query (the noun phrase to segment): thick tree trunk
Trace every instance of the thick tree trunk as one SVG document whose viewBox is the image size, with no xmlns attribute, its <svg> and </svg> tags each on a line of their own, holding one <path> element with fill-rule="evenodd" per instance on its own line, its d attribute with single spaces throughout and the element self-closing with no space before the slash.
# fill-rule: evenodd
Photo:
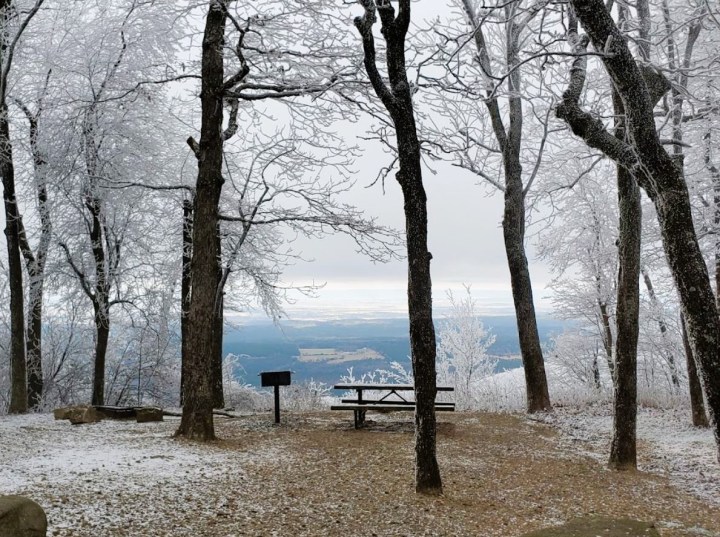
<svg viewBox="0 0 720 537">
<path fill-rule="evenodd" d="M 706 265 L 695 234 L 688 190 L 681 171 L 659 141 L 653 115 L 652 84 L 646 80 L 631 54 L 625 37 L 621 34 L 601 0 L 572 0 L 572 5 L 596 49 L 604 51 L 603 63 L 623 101 L 627 119 L 627 129 L 632 146 L 612 138 L 597 121 L 579 109 L 574 91 L 568 90 L 564 96 L 564 102 L 558 109 L 558 115 L 568 121 L 574 132 L 584 138 L 588 144 L 602 150 L 609 156 L 628 167 L 654 203 L 658 217 L 666 256 L 681 298 L 682 309 L 687 322 L 687 329 L 714 432 L 720 459 L 720 321 Z"/>
<path fill-rule="evenodd" d="M 388 2 L 377 6 L 373 0 L 361 0 L 365 13 L 363 17 L 356 17 L 355 22 L 363 41 L 365 67 L 373 88 L 392 117 L 397 137 L 399 166 L 396 178 L 403 192 L 408 260 L 408 302 L 411 352 L 415 386 L 416 407 L 415 420 L 416 429 L 415 440 L 416 469 L 415 476 L 416 492 L 436 496 L 442 493 L 442 483 L 436 453 L 436 420 L 434 406 L 436 391 L 436 344 L 432 313 L 430 266 L 431 255 L 427 247 L 427 201 L 422 179 L 420 148 L 414 114 L 411 89 L 407 76 L 405 60 L 405 40 L 410 22 L 410 0 L 400 0 L 397 18 L 393 6 Z M 386 57 L 389 79 L 388 87 L 377 69 L 374 39 L 372 29 L 378 13 L 382 23 L 382 33 L 387 45 Z"/>
<path fill-rule="evenodd" d="M 187 199 L 183 201 L 183 224 L 182 237 L 183 243 L 181 277 L 181 374 L 180 401 L 181 407 L 184 403 L 184 394 L 183 387 L 189 361 L 188 350 L 188 320 L 191 291 L 191 267 L 192 245 L 193 211 L 193 200 Z"/>
<path fill-rule="evenodd" d="M 516 158 L 505 158 L 505 198 L 503 228 L 505 247 L 509 268 L 523 365 L 526 383 L 527 411 L 531 413 L 551 409 L 550 400 L 541 346 L 537 326 L 531 282 L 524 242 L 525 236 L 525 203 L 519 158 L 519 153 Z"/>
<path fill-rule="evenodd" d="M 617 171 L 619 219 L 618 259 L 619 263 L 617 292 L 616 323 L 617 331 L 615 357 L 614 412 L 613 435 L 609 460 L 610 467 L 621 470 L 637 468 L 636 434 L 637 408 L 637 348 L 639 329 L 639 289 L 642 218 L 641 195 L 636 182 L 628 170 L 619 165 Z M 624 111 L 619 97 L 616 93 L 613 97 L 617 126 L 615 135 L 620 139 L 625 139 L 625 130 L 622 118 Z"/>
<path fill-rule="evenodd" d="M 681 326 L 683 343 L 685 351 L 688 375 L 690 401 L 691 405 L 691 415 L 693 426 L 704 428 L 708 428 L 710 425 L 708 420 L 703 397 L 702 388 L 695 363 L 689 339 L 687 333 L 684 316 L 681 313 Z"/>
<path fill-rule="evenodd" d="M 8 107 L 4 102 L 0 102 L 0 172 L 2 176 L 6 225 L 5 230 L 8 259 L 10 298 L 10 318 L 11 340 L 10 350 L 11 364 L 11 388 L 9 413 L 22 413 L 27 411 L 27 371 L 25 341 L 22 266 L 20 248 L 19 215 L 15 191 L 15 179 L 12 146 L 9 129 Z"/>
<path fill-rule="evenodd" d="M 106 358 L 110 328 L 110 320 L 108 314 L 106 302 L 98 302 L 94 304 L 95 312 L 95 328 L 96 332 L 95 351 L 95 360 L 93 380 L 92 405 L 104 405 L 105 397 L 105 378 Z"/>
<path fill-rule="evenodd" d="M 401 121 L 395 123 L 400 154 L 405 150 L 408 154 L 407 158 L 400 157 L 400 170 L 397 175 L 404 197 L 408 260 L 408 303 L 411 351 L 417 405 L 415 417 L 416 429 L 416 491 L 422 493 L 441 494 L 442 486 L 436 454 L 436 419 L 434 405 L 436 394 L 436 373 L 435 369 L 436 341 L 432 313 L 430 262 L 432 257 L 427 248 L 427 201 L 421 175 L 419 145 L 416 136 L 414 117 L 410 107 L 410 114 Z"/>
<path fill-rule="evenodd" d="M 217 244 L 218 206 L 223 183 L 222 172 L 223 141 L 222 136 L 223 110 L 223 48 L 226 19 L 225 2 L 212 2 L 209 7 L 203 40 L 201 101 L 202 105 L 202 117 L 192 241 L 191 292 L 187 330 L 187 366 L 185 370 L 183 390 L 184 402 L 181 423 L 175 435 L 206 441 L 215 439 L 213 417 L 213 381 L 212 368 L 215 357 L 212 351 L 215 341 L 218 258 Z"/>
</svg>

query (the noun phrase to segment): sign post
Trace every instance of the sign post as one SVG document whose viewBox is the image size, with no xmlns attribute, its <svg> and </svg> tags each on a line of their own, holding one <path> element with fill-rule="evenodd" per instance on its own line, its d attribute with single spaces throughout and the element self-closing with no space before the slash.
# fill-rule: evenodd
<svg viewBox="0 0 720 537">
<path fill-rule="evenodd" d="M 274 372 L 261 372 L 260 374 L 262 387 L 274 387 L 274 405 L 275 423 L 280 424 L 280 397 L 279 386 L 291 385 L 291 371 L 276 371 Z"/>
</svg>

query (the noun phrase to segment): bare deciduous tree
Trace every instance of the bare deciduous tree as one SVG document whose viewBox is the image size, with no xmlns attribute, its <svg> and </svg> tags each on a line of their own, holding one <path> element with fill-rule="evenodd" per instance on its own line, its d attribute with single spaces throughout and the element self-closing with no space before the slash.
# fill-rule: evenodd
<svg viewBox="0 0 720 537">
<path fill-rule="evenodd" d="M 410 340 L 415 387 L 416 407 L 415 419 L 416 491 L 425 494 L 437 495 L 442 493 L 442 483 L 436 455 L 436 421 L 434 407 L 436 392 L 436 371 L 435 367 L 436 345 L 432 314 L 430 266 L 431 255 L 427 246 L 427 201 L 422 179 L 421 156 L 412 98 L 412 89 L 407 75 L 405 54 L 406 38 L 411 18 L 411 0 L 400 0 L 398 13 L 388 0 L 359 0 L 365 14 L 354 21 L 362 39 L 365 69 L 373 88 L 392 118 L 397 140 L 399 169 L 396 176 L 404 196 L 408 261 L 408 300 L 410 327 Z M 386 43 L 386 60 L 389 84 L 383 78 L 377 66 L 377 53 L 373 31 L 378 15 L 381 21 L 381 31 Z"/>
</svg>

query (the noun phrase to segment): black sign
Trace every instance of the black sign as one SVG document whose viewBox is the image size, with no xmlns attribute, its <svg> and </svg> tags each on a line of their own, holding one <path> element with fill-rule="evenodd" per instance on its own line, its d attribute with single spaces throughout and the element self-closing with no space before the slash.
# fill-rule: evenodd
<svg viewBox="0 0 720 537">
<path fill-rule="evenodd" d="M 261 380 L 261 387 L 280 386 L 286 386 L 291 384 L 291 371 L 276 371 L 274 372 L 260 372 Z"/>
</svg>

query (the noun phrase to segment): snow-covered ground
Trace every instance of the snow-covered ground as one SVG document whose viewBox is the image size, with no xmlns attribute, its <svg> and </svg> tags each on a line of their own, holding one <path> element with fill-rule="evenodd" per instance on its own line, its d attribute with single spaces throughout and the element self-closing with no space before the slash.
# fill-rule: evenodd
<svg viewBox="0 0 720 537">
<path fill-rule="evenodd" d="M 720 506 L 720 465 L 717 459 L 717 451 L 711 430 L 693 427 L 690 421 L 689 410 L 671 409 L 640 408 L 638 414 L 637 436 L 638 442 L 638 470 L 665 476 L 678 486 L 710 503 Z M 556 409 L 553 413 L 538 416 L 536 420 L 558 427 L 562 433 L 561 442 L 572 444 L 576 450 L 583 450 L 586 454 L 603 462 L 608 458 L 613 422 L 611 406 L 606 403 L 577 407 L 567 407 Z"/>
<path fill-rule="evenodd" d="M 404 523 L 425 527 L 429 510 L 418 509 L 408 476 L 412 458 L 412 423 L 407 416 L 390 418 L 391 427 L 381 433 L 384 416 L 377 416 L 378 431 L 355 432 L 348 417 L 322 412 L 308 415 L 288 413 L 283 427 L 274 427 L 269 413 L 220 422 L 222 442 L 202 444 L 171 439 L 178 420 L 142 424 L 107 420 L 97 424 L 74 426 L 47 415 L 0 416 L 0 494 L 23 494 L 40 500 L 50 519 L 50 536 L 67 537 L 222 537 L 280 535 L 371 535 L 373 526 L 357 527 L 357 516 L 371 508 L 392 523 L 402 512 Z M 507 537 L 498 506 L 488 515 L 486 502 L 488 489 L 513 498 L 511 513 L 529 527 L 567 519 L 582 513 L 614 509 L 626 516 L 639 508 L 637 516 L 662 521 L 665 528 L 682 515 L 664 516 L 664 506 L 650 511 L 639 503 L 655 504 L 652 478 L 616 479 L 604 468 L 612 423 L 608 404 L 586 406 L 561 408 L 550 414 L 527 417 L 503 414 L 459 413 L 446 423 L 443 435 L 444 468 L 448 476 L 448 497 L 437 504 L 443 508 L 443 531 L 434 535 L 464 535 L 488 516 L 493 527 L 486 535 Z M 683 531 L 667 535 L 720 535 L 686 530 L 693 524 L 717 529 L 711 510 L 720 504 L 720 473 L 711 432 L 688 427 L 685 414 L 675 411 L 642 409 L 639 416 L 640 470 L 664 475 L 679 487 L 701 498 L 693 506 L 699 522 L 689 516 Z M 538 497 L 531 491 L 523 493 L 528 503 L 516 496 L 522 481 L 517 465 L 538 463 L 537 469 L 525 468 L 530 490 L 554 468 L 556 474 L 541 486 L 556 492 L 538 512 Z M 361 501 L 347 501 L 347 494 L 382 486 L 387 496 L 368 492 Z M 390 531 L 381 518 L 374 521 L 381 535 L 418 535 L 430 533 Z M 356 451 L 369 458 L 370 466 L 359 473 L 353 462 Z M 542 434 L 534 421 L 541 421 L 559 429 L 561 435 Z M 605 498 L 610 487 L 625 495 L 619 505 Z M 282 532 L 266 532 L 268 523 L 282 526 Z M 597 459 L 600 465 L 587 465 L 585 454 Z M 354 483 L 360 474 L 367 484 L 358 489 Z M 651 487 L 638 498 L 632 496 L 641 487 Z M 570 489 L 574 497 L 572 503 L 562 500 Z M 587 479 L 588 471 L 597 473 L 596 479 Z M 482 485 L 489 472 L 496 476 Z M 396 472 L 402 479 L 385 479 Z M 371 475 L 375 466 L 381 469 L 378 475 Z M 523 534 L 519 525 L 513 535 Z M 455 517 L 466 517 L 461 525 Z"/>
<path fill-rule="evenodd" d="M 263 450 L 228 450 L 216 445 L 205 445 L 173 440 L 172 435 L 178 421 L 139 424 L 133 421 L 128 422 L 107 420 L 91 425 L 73 426 L 67 421 L 55 421 L 50 413 L 0 417 L 0 494 L 17 494 L 55 498 L 52 505 L 43 505 L 51 522 L 49 535 L 62 534 L 71 529 L 100 523 L 105 529 L 125 535 L 120 526 L 130 511 L 138 511 L 136 520 L 153 520 L 159 505 L 139 505 L 135 499 L 150 488 L 157 491 L 156 497 L 170 505 L 178 505 L 178 521 L 182 520 L 183 504 L 204 505 L 212 515 L 223 507 L 202 498 L 204 491 L 201 485 L 206 480 L 222 480 L 224 474 L 232 470 L 234 482 L 243 482 L 245 472 L 253 467 L 254 463 L 285 458 L 281 443 L 265 446 Z M 176 536 L 186 535 L 179 526 Z M 201 511 L 191 516 L 206 516 Z"/>
</svg>

